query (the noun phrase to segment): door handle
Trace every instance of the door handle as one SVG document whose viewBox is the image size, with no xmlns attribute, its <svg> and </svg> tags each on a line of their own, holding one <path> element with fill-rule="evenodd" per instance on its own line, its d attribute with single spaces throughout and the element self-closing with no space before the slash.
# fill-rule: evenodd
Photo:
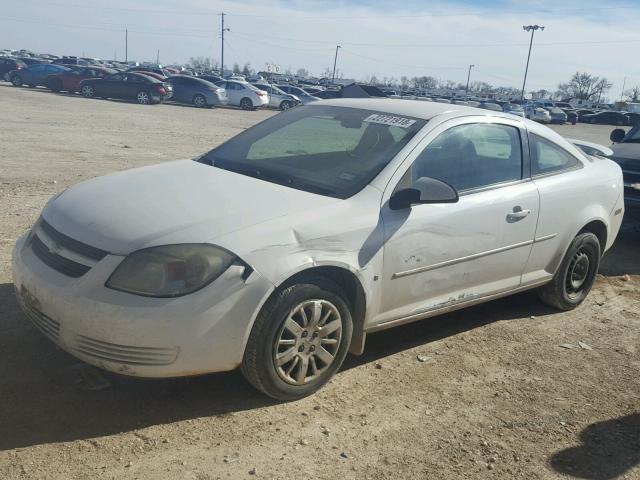
<svg viewBox="0 0 640 480">
<path fill-rule="evenodd" d="M 530 214 L 531 214 L 531 210 L 529 209 L 523 209 L 519 206 L 513 207 L 513 211 L 508 213 L 507 216 L 507 221 L 511 223 L 511 222 L 515 222 L 520 220 L 526 217 Z"/>
</svg>

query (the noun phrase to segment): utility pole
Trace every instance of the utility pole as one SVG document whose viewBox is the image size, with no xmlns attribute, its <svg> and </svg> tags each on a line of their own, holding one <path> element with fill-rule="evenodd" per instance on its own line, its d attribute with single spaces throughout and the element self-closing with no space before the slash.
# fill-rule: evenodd
<svg viewBox="0 0 640 480">
<path fill-rule="evenodd" d="M 126 29 L 125 32 L 125 63 L 128 63 L 128 29 Z"/>
<path fill-rule="evenodd" d="M 623 100 L 624 93 L 626 84 L 626 77 L 625 75 L 623 82 L 622 90 L 621 93 L 620 98 L 620 102 L 624 101 Z"/>
<path fill-rule="evenodd" d="M 156 63 L 159 67 L 160 64 L 159 59 L 159 48 L 157 51 Z"/>
<path fill-rule="evenodd" d="M 335 83 L 335 78 L 336 66 L 337 62 L 338 50 L 342 47 L 339 45 L 337 45 L 334 59 L 333 71 L 332 78 L 332 84 Z"/>
<path fill-rule="evenodd" d="M 521 96 L 521 99 L 524 100 L 526 82 L 529 64 L 532 46 L 534 34 L 537 29 L 542 31 L 546 28 L 544 26 L 534 25 L 529 25 L 527 26 L 523 26 L 523 31 L 531 31 L 531 36 L 530 43 L 527 60 Z"/>
<path fill-rule="evenodd" d="M 475 65 L 470 63 L 468 71 L 468 76 L 466 86 L 466 95 L 468 96 L 469 87 L 469 83 L 470 79 L 471 70 Z"/>
<path fill-rule="evenodd" d="M 223 12 L 219 15 L 221 15 L 221 76 L 224 77 L 224 37 L 225 31 L 230 31 L 230 28 L 225 28 L 224 23 L 224 19 L 225 13 Z"/>
</svg>

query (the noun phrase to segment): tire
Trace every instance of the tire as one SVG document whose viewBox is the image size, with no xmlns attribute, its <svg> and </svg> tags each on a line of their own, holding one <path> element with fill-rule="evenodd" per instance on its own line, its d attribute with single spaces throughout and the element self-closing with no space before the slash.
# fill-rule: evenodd
<svg viewBox="0 0 640 480">
<path fill-rule="evenodd" d="M 272 398 L 283 401 L 291 401 L 305 397 L 315 392 L 328 382 L 338 370 L 346 357 L 353 331 L 352 316 L 348 302 L 344 299 L 337 285 L 321 277 L 316 277 L 303 280 L 276 293 L 265 303 L 253 326 L 245 350 L 241 370 L 246 379 L 257 389 Z M 323 326 L 332 325 L 336 330 L 330 329 L 324 337 L 321 332 Z M 301 310 L 305 310 L 307 317 L 306 329 Z M 314 322 L 319 326 L 312 326 Z"/>
<path fill-rule="evenodd" d="M 241 99 L 240 103 L 240 107 L 244 110 L 254 110 L 253 103 L 250 98 L 246 97 L 245 97 Z"/>
<path fill-rule="evenodd" d="M 11 78 L 11 82 L 13 86 L 18 87 L 20 87 L 24 84 L 20 75 L 13 75 Z"/>
<path fill-rule="evenodd" d="M 142 90 L 137 92 L 136 97 L 136 102 L 139 104 L 144 105 L 148 105 L 153 103 L 153 101 L 151 97 L 147 91 Z"/>
<path fill-rule="evenodd" d="M 601 245 L 596 235 L 590 232 L 584 232 L 577 235 L 570 246 L 552 281 L 537 290 L 539 297 L 543 303 L 560 310 L 566 311 L 574 309 L 583 302 L 592 287 L 598 270 L 601 256 Z"/>
<path fill-rule="evenodd" d="M 199 94 L 195 94 L 192 100 L 193 105 L 198 108 L 202 108 L 207 106 L 206 98 L 203 95 Z"/>
<path fill-rule="evenodd" d="M 81 94 L 86 98 L 94 98 L 95 94 L 95 90 L 93 86 L 89 85 L 83 85 L 81 88 Z"/>
<path fill-rule="evenodd" d="M 282 102 L 281 103 L 279 107 L 280 110 L 283 111 L 290 109 L 293 106 L 291 102 L 286 100 Z"/>
</svg>

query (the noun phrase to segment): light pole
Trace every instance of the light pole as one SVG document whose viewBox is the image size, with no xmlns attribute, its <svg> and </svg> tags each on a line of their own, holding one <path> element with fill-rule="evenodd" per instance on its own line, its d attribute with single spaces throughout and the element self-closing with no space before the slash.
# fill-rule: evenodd
<svg viewBox="0 0 640 480">
<path fill-rule="evenodd" d="M 337 45 L 334 59 L 333 73 L 332 76 L 332 84 L 335 83 L 335 78 L 336 66 L 337 62 L 338 50 L 342 47 L 339 45 Z"/>
<path fill-rule="evenodd" d="M 469 83 L 470 79 L 471 69 L 475 66 L 474 64 L 470 64 L 469 66 L 468 75 L 466 86 L 466 95 L 468 96 L 469 87 Z"/>
<path fill-rule="evenodd" d="M 523 26 L 523 31 L 531 31 L 531 36 L 530 43 L 527 60 L 521 96 L 521 99 L 524 100 L 526 80 L 527 76 L 530 58 L 534 34 L 537 29 L 543 31 L 546 27 L 535 24 L 537 25 L 533 25 Z"/>
<path fill-rule="evenodd" d="M 224 19 L 225 13 L 223 12 L 219 15 L 221 15 L 221 72 L 220 76 L 224 78 L 224 37 L 225 31 L 230 31 L 230 28 L 225 28 L 224 23 Z"/>
</svg>

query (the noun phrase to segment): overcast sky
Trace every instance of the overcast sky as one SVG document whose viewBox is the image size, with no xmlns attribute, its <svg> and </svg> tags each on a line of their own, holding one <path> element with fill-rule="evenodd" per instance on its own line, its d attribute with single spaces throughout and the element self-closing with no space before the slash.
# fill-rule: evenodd
<svg viewBox="0 0 640 480">
<path fill-rule="evenodd" d="M 190 57 L 205 56 L 220 60 L 220 11 L 227 13 L 226 24 L 231 30 L 226 36 L 225 65 L 251 63 L 253 68 L 263 69 L 266 62 L 278 63 L 282 68 L 306 68 L 318 76 L 333 64 L 336 43 L 342 45 L 338 59 L 338 68 L 345 77 L 363 79 L 374 73 L 378 78 L 427 75 L 465 83 L 469 63 L 476 64 L 471 78 L 503 86 L 521 87 L 530 35 L 522 30 L 524 24 L 542 24 L 547 28 L 535 35 L 527 90 L 546 88 L 552 90 L 578 70 L 605 76 L 615 83 L 609 97 L 618 98 L 625 76 L 628 86 L 640 84 L 640 63 L 637 56 L 640 43 L 640 2 L 636 0 L 613 1 L 577 0 L 460 0 L 444 2 L 409 0 L 394 2 L 378 0 L 328 1 L 246 0 L 241 2 L 202 0 L 112 0 L 108 3 L 98 0 L 22 0 L 18 2 L 4 2 L 0 19 L 0 48 L 24 48 L 50 53 L 124 59 L 124 29 L 129 28 L 129 59 L 154 60 L 159 49 L 161 63 L 186 62 Z"/>
</svg>

